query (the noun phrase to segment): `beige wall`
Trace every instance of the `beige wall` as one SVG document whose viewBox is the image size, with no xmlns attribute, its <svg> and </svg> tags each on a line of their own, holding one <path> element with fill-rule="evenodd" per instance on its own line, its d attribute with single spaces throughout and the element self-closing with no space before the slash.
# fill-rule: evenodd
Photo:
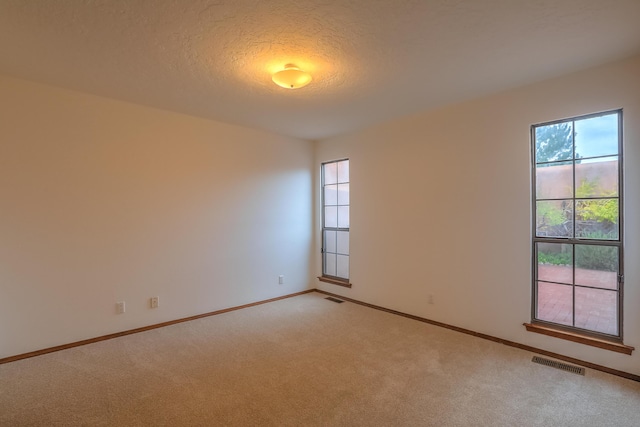
<svg viewBox="0 0 640 427">
<path fill-rule="evenodd" d="M 303 141 L 8 78 L 0 76 L 0 358 L 8 356 L 308 289 L 312 243 L 312 188 L 313 144 Z M 127 313 L 115 315 L 115 302 L 126 300 Z M 147 307 L 149 297 L 160 296 L 160 308 L 152 310 Z M 285 285 L 278 285 L 279 274 L 285 275 Z"/>
<path fill-rule="evenodd" d="M 316 147 L 316 171 L 322 161 L 349 157 L 351 170 L 351 270 L 352 290 L 319 282 L 319 288 L 364 301 L 640 375 L 640 263 L 640 184 L 640 103 L 640 56 L 629 60 L 494 95 L 319 142 Z M 531 255 L 530 128 L 532 124 L 623 107 L 624 111 L 626 266 L 624 321 L 625 343 L 639 348 L 631 357 L 524 331 L 522 324 L 530 320 Z M 433 295 L 434 305 L 427 304 L 428 296 Z M 316 273 L 321 273 L 320 263 L 316 262 Z"/>
<path fill-rule="evenodd" d="M 579 190 L 583 182 L 586 182 L 593 185 L 590 193 L 581 196 L 602 196 L 617 195 L 618 179 L 618 160 L 614 161 L 603 161 L 591 163 L 576 164 L 576 196 L 581 197 Z M 536 173 L 536 197 L 540 199 L 545 198 L 568 198 L 572 196 L 573 174 L 573 165 L 570 164 L 566 165 L 556 165 L 549 167 L 538 167 Z"/>
</svg>

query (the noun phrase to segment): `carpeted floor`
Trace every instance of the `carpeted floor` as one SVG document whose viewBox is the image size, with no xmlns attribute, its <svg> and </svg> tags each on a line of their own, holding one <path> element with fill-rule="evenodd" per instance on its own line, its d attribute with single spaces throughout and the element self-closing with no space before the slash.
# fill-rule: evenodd
<svg viewBox="0 0 640 427">
<path fill-rule="evenodd" d="M 531 353 L 347 302 L 339 304 L 325 300 L 324 294 L 312 293 L 228 313 L 7 364 L 0 365 L 0 426 L 135 426 L 139 425 L 206 426 L 640 426 L 640 383 L 587 369 L 585 377 L 532 363 Z"/>
</svg>

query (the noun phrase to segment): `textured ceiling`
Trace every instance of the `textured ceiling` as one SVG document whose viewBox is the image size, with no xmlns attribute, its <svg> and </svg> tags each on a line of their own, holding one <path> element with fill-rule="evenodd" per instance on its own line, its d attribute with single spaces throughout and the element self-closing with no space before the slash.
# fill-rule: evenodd
<svg viewBox="0 0 640 427">
<path fill-rule="evenodd" d="M 142 104 L 308 139 L 320 139 L 397 117 L 547 78 L 640 53 L 640 0 L 297 0 L 0 0 L 0 73 Z M 313 81 L 308 87 L 293 91 L 277 87 L 271 81 L 271 73 L 292 62 L 313 75 Z"/>
</svg>

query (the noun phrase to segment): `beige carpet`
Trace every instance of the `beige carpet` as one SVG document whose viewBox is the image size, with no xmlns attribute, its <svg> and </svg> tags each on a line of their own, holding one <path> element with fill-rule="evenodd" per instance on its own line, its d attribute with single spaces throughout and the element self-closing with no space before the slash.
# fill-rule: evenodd
<svg viewBox="0 0 640 427">
<path fill-rule="evenodd" d="M 347 302 L 339 304 L 325 300 L 325 295 L 314 293 L 0 366 L 0 426 L 146 425 L 201 426 L 523 426 L 640 426 L 640 383 L 587 369 L 585 377 L 532 363 L 530 353 Z"/>
</svg>

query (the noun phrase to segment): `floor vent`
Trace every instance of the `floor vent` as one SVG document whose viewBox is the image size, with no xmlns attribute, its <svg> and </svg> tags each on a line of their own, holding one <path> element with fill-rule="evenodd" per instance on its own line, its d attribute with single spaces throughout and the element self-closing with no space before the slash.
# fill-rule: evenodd
<svg viewBox="0 0 640 427">
<path fill-rule="evenodd" d="M 324 299 L 337 303 L 342 303 L 345 301 L 341 300 L 340 300 L 336 298 L 330 297 L 328 297 Z"/>
<path fill-rule="evenodd" d="M 581 375 L 585 375 L 585 368 L 580 367 L 547 359 L 538 356 L 534 356 L 532 360 L 535 363 L 541 364 L 547 366 L 559 369 L 573 373 Z"/>
</svg>

